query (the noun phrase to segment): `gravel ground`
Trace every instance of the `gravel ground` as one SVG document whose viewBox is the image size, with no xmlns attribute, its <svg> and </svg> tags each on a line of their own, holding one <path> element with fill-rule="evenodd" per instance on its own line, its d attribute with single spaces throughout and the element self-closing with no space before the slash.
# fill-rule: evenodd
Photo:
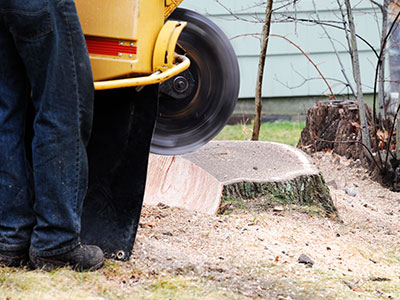
<svg viewBox="0 0 400 300">
<path fill-rule="evenodd" d="M 235 292 L 241 298 L 286 299 L 400 299 L 400 217 L 400 195 L 384 188 L 369 179 L 368 173 L 354 162 L 330 153 L 317 153 L 312 157 L 323 174 L 339 212 L 337 220 L 324 218 L 311 208 L 292 206 L 263 209 L 253 209 L 261 206 L 245 206 L 227 215 L 211 216 L 160 205 L 156 207 L 144 207 L 139 230 L 131 262 L 127 267 L 133 266 L 139 275 L 129 284 L 138 285 L 147 279 L 176 275 L 189 277 L 204 282 L 211 286 Z M 301 255 L 312 260 L 308 263 L 298 263 Z M 248 201 L 261 203 L 267 199 L 253 199 Z"/>
</svg>

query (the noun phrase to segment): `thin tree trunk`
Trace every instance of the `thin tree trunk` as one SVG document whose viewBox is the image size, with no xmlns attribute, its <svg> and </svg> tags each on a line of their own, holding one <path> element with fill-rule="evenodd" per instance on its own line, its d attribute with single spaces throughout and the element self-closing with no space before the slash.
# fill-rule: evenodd
<svg viewBox="0 0 400 300">
<path fill-rule="evenodd" d="M 268 0 L 265 15 L 265 22 L 263 26 L 262 35 L 261 49 L 258 67 L 258 71 L 256 87 L 255 104 L 255 115 L 253 131 L 252 136 L 252 140 L 256 142 L 259 138 L 259 135 L 261 123 L 262 105 L 262 87 L 266 57 L 268 45 L 271 22 L 273 0 Z"/>
<path fill-rule="evenodd" d="M 387 34 L 388 28 L 388 11 L 390 0 L 384 0 L 384 4 L 380 7 L 382 14 L 382 29 L 381 48 L 383 52 L 382 51 L 381 62 L 381 66 L 379 74 L 379 90 L 378 94 L 379 98 L 379 119 L 385 118 L 384 102 L 385 90 L 385 68 L 386 54 L 386 50 L 382 48 L 384 48 L 386 43 L 385 44 L 385 39 Z"/>
<path fill-rule="evenodd" d="M 353 74 L 356 85 L 357 91 L 357 99 L 359 107 L 359 115 L 361 124 L 362 132 L 362 142 L 370 151 L 371 145 L 369 131 L 366 117 L 365 104 L 363 98 L 362 88 L 361 83 L 361 76 L 359 58 L 357 46 L 356 34 L 355 29 L 354 19 L 350 2 L 350 0 L 345 0 L 346 10 L 347 8 L 347 14 L 350 32 L 350 43 L 352 56 Z"/>
<path fill-rule="evenodd" d="M 396 130 L 396 156 L 398 162 L 400 159 L 400 117 L 398 116 L 397 115 Z"/>
</svg>

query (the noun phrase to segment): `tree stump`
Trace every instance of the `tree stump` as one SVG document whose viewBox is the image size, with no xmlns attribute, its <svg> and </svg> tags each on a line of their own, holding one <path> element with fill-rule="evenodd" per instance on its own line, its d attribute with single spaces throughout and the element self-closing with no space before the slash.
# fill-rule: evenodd
<svg viewBox="0 0 400 300">
<path fill-rule="evenodd" d="M 332 101 L 328 102 L 315 104 L 307 113 L 306 126 L 302 131 L 300 140 L 297 147 L 307 152 L 328 151 L 328 150 L 350 159 L 360 159 L 364 167 L 370 171 L 372 179 L 396 192 L 400 191 L 400 166 L 399 159 L 396 155 L 395 149 L 396 133 L 393 133 L 392 139 L 389 139 L 393 127 L 393 123 L 392 119 L 388 118 L 374 124 L 371 110 L 366 106 L 367 120 L 370 133 L 371 143 L 371 148 L 369 152 L 364 151 L 361 136 L 361 128 L 359 117 L 358 104 L 353 101 Z"/>
<path fill-rule="evenodd" d="M 263 207 L 267 208 L 276 204 L 282 205 L 291 204 L 315 207 L 326 215 L 335 216 L 337 211 L 331 198 L 329 190 L 319 170 L 302 151 L 290 146 L 271 142 L 227 141 L 212 141 L 195 152 L 179 156 L 166 157 L 151 155 L 148 176 L 145 198 L 145 204 L 152 205 L 159 203 L 212 214 L 217 212 L 221 199 L 225 204 L 242 203 L 254 203 Z"/>
<path fill-rule="evenodd" d="M 330 101 L 323 103 L 318 103 L 308 110 L 306 122 L 306 126 L 301 133 L 301 138 L 297 146 L 301 149 L 307 152 L 314 152 L 330 150 L 338 154 L 347 158 L 358 159 L 364 160 L 365 159 L 361 136 L 361 127 L 359 117 L 359 109 L 358 104 L 354 101 Z M 370 132 L 374 132 L 373 121 L 371 111 L 366 105 L 367 119 Z M 376 140 L 372 139 L 372 148 L 376 149 Z"/>
</svg>

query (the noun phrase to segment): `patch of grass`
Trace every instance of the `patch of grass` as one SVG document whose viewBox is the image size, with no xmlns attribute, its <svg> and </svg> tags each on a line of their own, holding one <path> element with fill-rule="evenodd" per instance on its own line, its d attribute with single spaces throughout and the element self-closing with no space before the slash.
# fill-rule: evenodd
<svg viewBox="0 0 400 300">
<path fill-rule="evenodd" d="M 282 196 L 282 195 L 275 192 L 275 193 L 272 194 L 272 198 L 274 200 L 270 202 L 273 203 L 270 205 L 287 205 L 291 202 L 286 198 Z"/>
<path fill-rule="evenodd" d="M 264 211 L 268 211 L 275 206 L 280 205 L 284 205 L 288 204 L 286 200 L 281 198 L 278 199 L 271 195 L 267 195 L 259 197 L 246 199 L 237 197 L 232 197 L 224 196 L 222 199 L 222 203 L 221 207 L 220 214 L 225 215 L 229 215 L 233 212 L 236 211 L 240 213 L 244 211 L 246 212 L 250 211 L 259 212 Z"/>
<path fill-rule="evenodd" d="M 376 296 L 376 298 L 379 298 L 394 299 L 394 295 L 395 296 L 399 295 L 400 291 L 399 284 L 399 280 L 394 280 L 382 282 L 376 282 L 369 280 L 359 286 L 368 293 Z"/>
<path fill-rule="evenodd" d="M 125 300 L 148 299 L 216 299 L 226 300 L 231 299 L 250 299 L 240 294 L 229 291 L 216 285 L 215 282 L 209 282 L 205 279 L 190 278 L 186 276 L 174 275 L 149 279 L 133 285 L 123 278 L 128 278 L 133 270 L 128 270 L 121 264 L 113 264 L 107 261 L 107 266 L 102 270 L 95 272 L 89 272 L 77 273 L 68 269 L 61 269 L 49 273 L 42 271 L 31 271 L 24 269 L 4 268 L 0 268 L 0 276 L 1 280 L 0 289 L 0 299 L 25 300 L 45 300 L 49 299 L 66 300 L 74 299 L 89 300 Z"/>
<path fill-rule="evenodd" d="M 139 289 L 140 299 L 206 299 L 249 299 L 248 297 L 220 288 L 208 284 L 208 280 L 200 280 L 188 278 L 184 276 L 175 276 L 169 277 L 163 277 L 152 283 L 150 285 Z"/>
<path fill-rule="evenodd" d="M 20 269 L 15 269 L 1 268 L 0 272 L 2 279 L 2 283 L 0 287 L 0 299 L 10 299 L 15 300 L 30 299 L 34 300 L 39 299 L 102 299 L 97 292 L 97 286 L 103 283 L 98 280 L 98 273 L 92 273 L 87 275 L 89 279 L 83 279 L 83 275 L 77 276 L 75 272 L 66 269 L 62 269 L 57 271 L 48 273 L 39 271 L 31 271 Z"/>
<path fill-rule="evenodd" d="M 237 197 L 231 197 L 223 196 L 221 201 L 223 202 L 221 203 L 228 203 L 232 204 L 235 208 L 244 209 L 248 208 L 248 206 L 246 203 L 245 199 Z"/>
<path fill-rule="evenodd" d="M 303 212 L 311 216 L 323 218 L 326 218 L 327 216 L 327 212 L 320 207 L 316 205 L 307 205 L 305 206 L 298 206 L 298 209 Z"/>
<path fill-rule="evenodd" d="M 397 245 L 392 244 L 394 245 L 388 245 L 386 249 L 388 249 L 388 251 L 385 251 L 384 255 L 382 258 L 382 262 L 383 260 L 385 264 L 390 265 L 398 265 L 400 262 L 400 251 L 397 246 Z"/>
<path fill-rule="evenodd" d="M 300 138 L 301 132 L 305 126 L 305 122 L 278 121 L 270 123 L 271 122 L 261 124 L 259 141 L 269 141 L 281 143 L 296 146 Z M 228 125 L 224 127 L 224 128 L 215 139 L 218 140 L 249 140 L 252 134 L 253 126 L 252 124 L 239 124 L 235 125 Z"/>
</svg>

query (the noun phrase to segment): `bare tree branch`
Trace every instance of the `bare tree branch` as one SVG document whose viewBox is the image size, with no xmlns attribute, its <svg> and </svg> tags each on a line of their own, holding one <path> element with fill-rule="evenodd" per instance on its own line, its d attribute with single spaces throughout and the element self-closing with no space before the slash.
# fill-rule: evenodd
<svg viewBox="0 0 400 300">
<path fill-rule="evenodd" d="M 356 93 L 347 75 L 342 62 L 335 45 L 333 42 L 331 37 L 326 29 L 322 24 L 321 27 L 325 34 L 328 38 L 334 51 L 341 69 L 341 71 L 345 80 L 350 88 L 354 96 L 356 97 Z M 314 0 L 312 1 L 317 18 L 317 19 L 320 23 L 320 20 L 317 8 L 315 4 L 315 1 Z"/>
<path fill-rule="evenodd" d="M 299 18 L 295 20 L 293 17 L 289 16 L 287 16 L 287 20 L 304 22 L 307 23 L 313 23 L 315 24 L 327 26 L 338 29 L 343 30 L 348 33 L 349 29 L 348 31 L 347 26 L 343 27 L 338 26 L 331 23 L 330 22 L 332 21 L 320 21 L 307 19 Z M 357 34 L 356 33 L 356 37 L 365 43 L 374 53 L 377 58 L 380 56 L 372 44 L 367 41 L 366 39 L 361 36 Z M 343 24 L 343 22 L 339 22 L 337 23 Z"/>
<path fill-rule="evenodd" d="M 400 11 L 399 11 L 390 27 L 385 36 L 382 43 L 381 48 L 378 59 L 378 62 L 376 66 L 375 75 L 374 90 L 373 111 L 374 123 L 377 127 L 376 103 L 377 87 L 379 72 L 380 69 L 382 64 L 382 60 L 383 52 L 390 38 L 390 37 L 397 28 L 398 25 L 396 25 L 398 21 L 400 18 Z"/>
<path fill-rule="evenodd" d="M 328 90 L 330 91 L 330 95 L 332 99 L 336 99 L 336 97 L 330 85 L 320 70 L 317 65 L 303 49 L 298 45 L 286 37 L 281 35 L 275 34 L 270 34 L 269 37 L 278 37 L 283 39 L 287 41 L 298 49 L 308 60 L 314 67 L 316 69 L 320 76 L 327 86 Z M 249 33 L 247 34 L 241 34 L 231 38 L 232 39 L 233 39 L 245 36 L 254 36 L 261 35 L 258 33 Z"/>
<path fill-rule="evenodd" d="M 271 37 L 278 37 L 283 39 L 287 41 L 298 49 L 309 61 L 312 64 L 319 74 L 324 81 L 328 88 L 330 92 L 331 96 L 332 99 L 336 100 L 336 97 L 331 87 L 322 73 L 318 67 L 306 52 L 298 45 L 286 37 L 281 35 L 274 34 L 270 34 Z"/>
</svg>

